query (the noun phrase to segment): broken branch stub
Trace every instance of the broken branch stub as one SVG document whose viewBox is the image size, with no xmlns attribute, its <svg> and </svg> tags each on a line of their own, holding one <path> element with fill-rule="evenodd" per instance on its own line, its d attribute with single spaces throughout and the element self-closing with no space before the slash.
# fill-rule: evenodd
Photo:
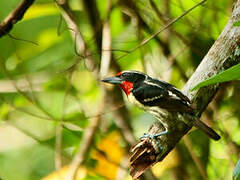
<svg viewBox="0 0 240 180">
<path fill-rule="evenodd" d="M 132 179 L 136 179 L 140 176 L 149 168 L 156 163 L 164 159 L 164 158 L 175 146 L 179 141 L 191 128 L 191 126 L 186 125 L 183 121 L 179 121 L 179 113 L 164 113 L 161 118 L 167 118 L 169 123 L 168 124 L 168 133 L 165 135 L 158 137 L 157 139 L 143 138 L 135 145 L 131 148 L 130 167 L 130 175 L 134 178 Z M 150 128 L 148 132 L 148 134 L 152 135 L 157 134 L 165 130 L 160 121 L 156 121 Z M 186 117 L 184 118 L 189 118 L 190 121 L 190 117 Z"/>
</svg>

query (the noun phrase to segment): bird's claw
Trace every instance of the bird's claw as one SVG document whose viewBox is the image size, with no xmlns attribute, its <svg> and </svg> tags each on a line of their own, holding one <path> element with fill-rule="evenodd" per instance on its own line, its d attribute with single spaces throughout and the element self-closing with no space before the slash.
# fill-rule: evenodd
<svg viewBox="0 0 240 180">
<path fill-rule="evenodd" d="M 139 138 L 142 139 L 146 138 L 153 139 L 154 139 L 154 135 L 145 133 Z"/>
<path fill-rule="evenodd" d="M 167 131 L 164 131 L 157 134 L 152 135 L 154 134 L 152 134 L 144 133 L 143 136 L 140 137 L 140 139 L 147 138 L 152 139 L 156 139 L 160 136 L 168 134 L 167 133 Z"/>
<path fill-rule="evenodd" d="M 140 139 L 148 138 L 152 140 L 154 140 L 152 141 L 156 144 L 160 151 L 161 150 L 163 149 L 158 140 L 156 139 L 160 136 L 168 134 L 167 133 L 167 131 L 164 131 L 157 134 L 152 135 L 154 134 L 152 134 L 144 133 L 143 136 L 140 137 Z"/>
</svg>

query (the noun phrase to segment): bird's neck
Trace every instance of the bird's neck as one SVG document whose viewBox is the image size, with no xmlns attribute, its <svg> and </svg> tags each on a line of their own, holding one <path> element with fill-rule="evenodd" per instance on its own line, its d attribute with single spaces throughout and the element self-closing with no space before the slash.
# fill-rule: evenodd
<svg viewBox="0 0 240 180">
<path fill-rule="evenodd" d="M 133 83 L 131 82 L 125 81 L 120 85 L 122 89 L 125 93 L 127 96 L 128 97 L 131 92 L 133 88 Z"/>
</svg>

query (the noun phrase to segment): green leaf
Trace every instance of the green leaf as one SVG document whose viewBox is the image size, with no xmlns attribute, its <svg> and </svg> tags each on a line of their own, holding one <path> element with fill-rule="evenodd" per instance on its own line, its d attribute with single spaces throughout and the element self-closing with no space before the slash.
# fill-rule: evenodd
<svg viewBox="0 0 240 180">
<path fill-rule="evenodd" d="M 240 26 L 240 20 L 238 21 L 237 21 L 232 25 L 235 26 Z"/>
<path fill-rule="evenodd" d="M 191 89 L 192 91 L 202 87 L 207 86 L 213 84 L 229 81 L 234 80 L 240 80 L 240 63 L 236 65 L 210 78 L 197 84 L 194 88 Z"/>
<path fill-rule="evenodd" d="M 232 179 L 235 180 L 240 180 L 240 159 L 239 159 L 236 165 L 232 175 Z"/>
<path fill-rule="evenodd" d="M 73 62 L 72 60 L 69 60 L 69 58 L 74 56 L 74 54 L 73 49 L 72 49 L 70 40 L 66 39 L 64 42 L 62 41 L 53 45 L 44 51 L 39 53 L 32 57 L 31 57 L 20 64 L 18 65 L 18 69 L 20 73 L 33 72 L 35 72 L 43 70 L 49 70 L 54 68 L 55 72 L 62 71 L 62 69 L 65 69 L 70 66 Z"/>
</svg>

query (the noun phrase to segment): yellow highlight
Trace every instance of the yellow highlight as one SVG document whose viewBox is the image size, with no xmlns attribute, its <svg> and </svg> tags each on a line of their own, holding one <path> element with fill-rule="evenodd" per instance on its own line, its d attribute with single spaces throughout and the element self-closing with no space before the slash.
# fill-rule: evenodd
<svg viewBox="0 0 240 180">
<path fill-rule="evenodd" d="M 173 149 L 166 157 L 163 161 L 156 164 L 152 167 L 152 170 L 155 176 L 160 177 L 163 173 L 165 170 L 176 167 L 180 164 L 180 161 L 178 153 L 176 149 Z"/>
<path fill-rule="evenodd" d="M 50 28 L 52 29 L 46 29 L 39 34 L 39 35 L 36 42 L 38 43 L 38 46 L 34 46 L 31 44 L 26 44 L 18 49 L 18 54 L 21 58 L 22 59 L 27 59 L 32 57 L 42 51 L 48 48 L 54 44 L 61 41 L 64 38 L 61 36 L 57 36 L 57 34 L 56 29 Z"/>
<path fill-rule="evenodd" d="M 52 15 L 59 14 L 59 11 L 57 7 L 52 3 L 48 3 L 50 4 L 33 4 L 26 12 L 24 16 L 24 20 L 28 20 L 34 18 L 36 18 L 41 16 Z"/>
<path fill-rule="evenodd" d="M 80 166 L 77 172 L 76 180 L 81 180 L 85 179 L 88 174 L 93 176 L 100 175 L 101 175 L 107 179 L 110 180 L 115 178 L 118 172 L 119 168 L 121 168 L 117 165 L 120 164 L 124 154 L 124 150 L 123 149 L 119 144 L 119 142 L 121 138 L 119 134 L 115 132 L 114 132 L 110 134 L 99 143 L 98 148 L 98 149 L 102 151 L 106 155 L 104 155 L 98 151 L 95 151 L 91 154 L 93 158 L 97 160 L 97 165 L 93 168 L 88 168 L 85 166 Z M 58 171 L 56 171 L 45 177 L 40 180 L 62 180 L 66 179 L 66 178 L 69 168 L 68 164 Z"/>
<path fill-rule="evenodd" d="M 52 45 L 56 43 L 61 41 L 63 38 L 62 36 L 58 36 L 56 30 L 57 29 L 50 28 L 52 29 L 47 29 L 40 34 L 38 38 L 38 41 L 37 41 L 41 48 L 42 49 L 46 49 Z"/>
<path fill-rule="evenodd" d="M 85 179 L 88 174 L 91 175 L 100 175 L 104 177 L 106 179 L 111 180 L 115 179 L 120 169 L 119 164 L 121 164 L 122 159 L 124 156 L 124 149 L 120 146 L 119 142 L 121 138 L 119 134 L 115 132 L 113 132 L 106 137 L 102 140 L 100 142 L 98 145 L 98 149 L 102 151 L 102 152 L 98 151 L 94 151 L 91 153 L 91 157 L 98 161 L 95 167 L 91 168 L 87 168 L 86 166 L 82 166 L 79 168 L 77 173 L 76 180 L 81 180 Z M 179 165 L 181 161 L 177 152 L 175 148 L 162 162 L 155 164 L 152 168 L 153 173 L 156 177 L 160 177 L 163 173 L 166 170 L 175 167 Z M 51 174 L 43 178 L 42 180 L 64 180 L 66 177 L 68 172 L 69 166 L 64 166 L 61 170 L 54 172 Z M 131 176 L 126 174 L 125 180 L 129 180 L 133 178 L 129 177 Z"/>
<path fill-rule="evenodd" d="M 86 93 L 90 91 L 95 80 L 93 78 L 91 72 L 87 71 L 74 71 L 72 77 L 71 82 L 74 86 L 76 89 L 82 93 Z M 84 87 L 83 85 L 84 83 Z"/>
<path fill-rule="evenodd" d="M 58 171 L 56 171 L 49 175 L 41 179 L 42 180 L 62 180 L 66 179 L 69 168 L 69 166 L 64 166 L 63 168 Z M 76 179 L 77 180 L 81 180 L 85 179 L 85 178 L 87 175 L 87 169 L 84 167 L 80 167 L 77 172 Z"/>
<path fill-rule="evenodd" d="M 99 149 L 105 153 L 105 156 L 99 152 L 94 152 L 93 157 L 94 159 L 98 160 L 98 162 L 94 170 L 94 171 L 108 179 L 115 179 L 115 178 L 120 167 L 117 165 L 120 164 L 124 154 L 124 150 L 122 148 L 119 144 L 120 136 L 118 133 L 112 133 L 109 135 L 102 141 L 100 143 L 98 146 Z"/>
</svg>

